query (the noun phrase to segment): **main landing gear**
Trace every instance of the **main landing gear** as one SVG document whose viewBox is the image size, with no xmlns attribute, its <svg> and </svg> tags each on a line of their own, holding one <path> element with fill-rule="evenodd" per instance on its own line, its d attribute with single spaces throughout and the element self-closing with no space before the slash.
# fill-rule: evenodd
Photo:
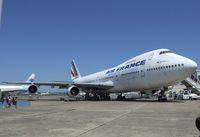
<svg viewBox="0 0 200 137">
<path fill-rule="evenodd" d="M 158 101 L 161 102 L 166 102 L 167 100 L 166 94 L 165 93 L 168 89 L 169 88 L 164 88 L 164 90 L 161 90 L 161 91 L 158 96 Z"/>
<path fill-rule="evenodd" d="M 86 100 L 95 100 L 93 101 L 98 100 L 111 100 L 111 98 L 109 94 L 110 93 L 98 93 L 92 92 L 88 92 L 87 94 L 86 92 L 85 99 Z"/>
<path fill-rule="evenodd" d="M 120 93 L 117 97 L 118 102 L 119 101 L 123 101 L 126 100 L 125 95 L 124 97 L 123 93 Z"/>
</svg>

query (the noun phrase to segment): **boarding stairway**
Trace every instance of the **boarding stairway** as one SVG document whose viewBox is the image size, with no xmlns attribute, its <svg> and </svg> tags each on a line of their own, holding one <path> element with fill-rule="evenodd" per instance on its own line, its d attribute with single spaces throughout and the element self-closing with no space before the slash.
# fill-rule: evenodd
<svg viewBox="0 0 200 137">
<path fill-rule="evenodd" d="M 189 77 L 183 81 L 182 80 L 182 84 L 184 84 L 188 89 L 192 90 L 192 92 L 197 94 L 200 95 L 200 83 L 196 80 L 194 76 L 192 75 L 193 76 Z"/>
</svg>

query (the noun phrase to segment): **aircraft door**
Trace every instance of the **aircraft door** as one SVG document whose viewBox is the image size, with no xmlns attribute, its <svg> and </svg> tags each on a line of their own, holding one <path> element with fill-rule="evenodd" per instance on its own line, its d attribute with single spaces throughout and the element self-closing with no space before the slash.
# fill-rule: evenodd
<svg viewBox="0 0 200 137">
<path fill-rule="evenodd" d="M 119 75 L 116 75 L 115 78 L 116 81 L 119 82 Z"/>
<path fill-rule="evenodd" d="M 145 64 L 140 66 L 140 77 L 143 77 L 141 78 L 145 77 L 145 75 L 146 69 L 145 71 L 146 67 L 146 66 L 149 61 L 146 59 L 146 63 Z"/>
<path fill-rule="evenodd" d="M 150 53 L 152 54 L 149 54 L 148 58 L 146 60 L 146 64 L 142 66 L 141 67 L 141 72 L 140 70 L 141 76 L 141 77 L 145 77 L 146 67 L 147 69 L 150 65 L 154 56 L 154 53 Z"/>
<path fill-rule="evenodd" d="M 140 76 L 143 77 L 145 77 L 145 65 L 143 66 L 141 66 L 140 72 Z"/>
</svg>

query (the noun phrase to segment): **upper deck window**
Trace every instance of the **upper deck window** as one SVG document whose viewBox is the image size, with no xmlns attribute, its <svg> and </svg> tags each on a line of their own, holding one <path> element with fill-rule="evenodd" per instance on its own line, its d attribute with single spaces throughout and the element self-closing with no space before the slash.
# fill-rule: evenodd
<svg viewBox="0 0 200 137">
<path fill-rule="evenodd" d="M 168 50 L 166 51 L 161 51 L 159 55 L 168 53 L 172 53 L 172 52 Z"/>
</svg>

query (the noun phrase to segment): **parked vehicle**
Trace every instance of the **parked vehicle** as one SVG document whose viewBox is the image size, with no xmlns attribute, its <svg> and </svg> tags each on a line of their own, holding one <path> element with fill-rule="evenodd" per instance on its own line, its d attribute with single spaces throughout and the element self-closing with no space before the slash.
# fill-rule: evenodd
<svg viewBox="0 0 200 137">
<path fill-rule="evenodd" d="M 177 99 L 184 100 L 195 100 L 200 99 L 200 95 L 199 97 L 197 94 L 191 92 L 191 90 L 184 90 L 177 95 Z"/>
<path fill-rule="evenodd" d="M 189 96 L 190 101 L 191 100 L 195 100 L 200 99 L 200 96 L 196 95 L 198 94 L 190 93 Z"/>
</svg>

